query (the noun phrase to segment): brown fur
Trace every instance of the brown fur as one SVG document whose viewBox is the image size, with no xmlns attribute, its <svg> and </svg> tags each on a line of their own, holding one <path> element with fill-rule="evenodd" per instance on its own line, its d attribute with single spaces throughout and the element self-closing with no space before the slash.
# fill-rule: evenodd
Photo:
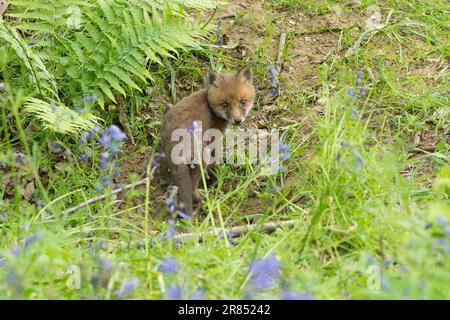
<svg viewBox="0 0 450 320">
<path fill-rule="evenodd" d="M 229 73 L 221 75 L 212 71 L 208 72 L 206 89 L 200 90 L 183 99 L 168 109 L 164 116 L 161 133 L 161 139 L 162 147 L 167 159 L 172 184 L 178 187 L 178 195 L 177 199 L 180 206 L 185 213 L 191 215 L 193 211 L 193 200 L 201 201 L 197 190 L 201 176 L 200 166 L 192 166 L 186 164 L 176 165 L 171 161 L 171 151 L 178 141 L 171 141 L 172 132 L 176 129 L 185 129 L 190 127 L 194 121 L 201 121 L 203 132 L 213 128 L 224 132 L 229 123 L 242 123 L 252 106 L 255 98 L 255 92 L 252 82 L 252 73 L 250 68 L 246 67 L 237 73 Z M 222 104 L 227 103 L 228 109 Z M 242 99 L 246 100 L 243 106 Z M 208 169 L 205 164 L 204 170 Z"/>
</svg>

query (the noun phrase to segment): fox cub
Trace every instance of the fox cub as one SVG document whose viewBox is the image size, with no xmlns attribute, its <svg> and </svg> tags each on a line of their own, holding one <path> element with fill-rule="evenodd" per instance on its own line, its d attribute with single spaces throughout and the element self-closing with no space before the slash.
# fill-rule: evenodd
<svg viewBox="0 0 450 320">
<path fill-rule="evenodd" d="M 178 204 L 183 212 L 191 217 L 193 210 L 193 201 L 200 202 L 201 198 L 197 190 L 201 177 L 200 165 L 180 164 L 175 164 L 171 157 L 172 150 L 179 141 L 172 141 L 172 132 L 177 129 L 185 129 L 191 127 L 194 122 L 201 123 L 203 132 L 209 129 L 218 129 L 223 133 L 230 123 L 238 125 L 244 121 L 253 106 L 255 98 L 255 90 L 252 82 L 253 77 L 251 68 L 247 66 L 238 72 L 221 74 L 211 71 L 206 74 L 206 88 L 195 92 L 183 99 L 167 110 L 164 116 L 161 133 L 162 149 L 166 156 L 167 165 L 170 171 L 171 184 L 178 187 Z M 203 160 L 203 170 L 208 170 Z M 207 144 L 202 141 L 202 148 Z"/>
</svg>

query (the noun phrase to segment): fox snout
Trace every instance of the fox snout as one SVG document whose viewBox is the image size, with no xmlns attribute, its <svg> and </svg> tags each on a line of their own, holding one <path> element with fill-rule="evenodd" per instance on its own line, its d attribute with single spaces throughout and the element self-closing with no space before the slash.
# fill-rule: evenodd
<svg viewBox="0 0 450 320">
<path fill-rule="evenodd" d="M 230 120 L 228 121 L 237 125 L 241 124 L 245 119 L 246 117 L 246 113 L 239 109 L 234 112 L 230 112 L 228 119 Z"/>
</svg>

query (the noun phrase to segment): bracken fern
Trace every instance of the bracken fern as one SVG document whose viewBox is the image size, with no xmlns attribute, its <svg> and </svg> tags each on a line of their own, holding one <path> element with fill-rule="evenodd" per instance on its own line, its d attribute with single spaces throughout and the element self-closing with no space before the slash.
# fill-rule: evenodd
<svg viewBox="0 0 450 320">
<path fill-rule="evenodd" d="M 78 94 L 94 94 L 97 98 L 97 103 L 103 107 L 107 98 L 115 102 L 116 91 L 126 97 L 127 92 L 141 89 L 151 77 L 148 67 L 149 61 L 162 65 L 162 57 L 176 58 L 179 49 L 197 46 L 197 40 L 207 28 L 203 29 L 191 20 L 183 8 L 184 6 L 199 9 L 211 8 L 215 5 L 213 1 L 189 1 L 97 0 L 82 1 L 72 0 L 46 0 L 31 4 L 22 0 L 12 0 L 11 4 L 20 12 L 12 12 L 7 15 L 21 19 L 15 27 L 25 30 L 41 31 L 41 45 L 48 46 L 47 38 L 51 36 L 51 54 L 47 51 L 43 56 L 56 66 L 55 76 L 67 83 L 67 76 L 72 80 L 69 87 L 61 86 L 61 91 L 72 94 L 75 90 Z"/>
</svg>

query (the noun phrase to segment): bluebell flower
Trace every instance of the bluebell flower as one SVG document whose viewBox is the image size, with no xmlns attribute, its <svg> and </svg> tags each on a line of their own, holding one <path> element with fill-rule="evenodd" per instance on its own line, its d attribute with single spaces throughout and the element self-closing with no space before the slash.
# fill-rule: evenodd
<svg viewBox="0 0 450 320">
<path fill-rule="evenodd" d="M 169 257 L 162 260 L 159 265 L 158 270 L 160 272 L 168 274 L 174 274 L 178 272 L 180 268 L 180 267 L 177 261 L 173 258 Z"/>
<path fill-rule="evenodd" d="M 102 258 L 99 259 L 99 264 L 102 271 L 104 271 L 108 272 L 112 270 L 113 269 L 113 265 L 109 260 Z"/>
<path fill-rule="evenodd" d="M 60 144 L 56 142 L 49 140 L 48 143 L 49 150 L 53 153 L 55 153 L 56 154 L 61 152 L 62 150 L 62 148 Z"/>
<path fill-rule="evenodd" d="M 197 289 L 197 290 L 193 292 L 190 298 L 190 300 L 204 300 L 204 296 L 205 290 L 203 286 Z"/>
<path fill-rule="evenodd" d="M 169 229 L 161 238 L 161 240 L 166 240 L 171 239 L 176 235 L 175 220 L 173 219 L 169 219 L 168 222 Z"/>
<path fill-rule="evenodd" d="M 442 226 L 443 227 L 447 226 L 447 222 L 446 217 L 442 215 L 438 215 L 437 218 L 437 220 L 438 224 Z"/>
<path fill-rule="evenodd" d="M 81 102 L 91 102 L 89 103 L 95 102 L 95 101 L 97 98 L 97 96 L 93 95 L 89 95 L 87 96 L 83 96 L 85 97 L 81 98 Z"/>
<path fill-rule="evenodd" d="M 286 291 L 284 292 L 283 292 L 280 298 L 280 300 L 314 300 L 313 296 L 307 293 L 299 293 L 287 291 Z"/>
<path fill-rule="evenodd" d="M 172 300 L 181 300 L 182 298 L 182 291 L 183 291 L 180 285 L 176 284 L 169 287 L 166 292 L 168 298 Z"/>
<path fill-rule="evenodd" d="M 88 141 L 89 137 L 89 132 L 83 132 L 80 138 L 80 142 L 84 144 L 85 143 Z"/>
<path fill-rule="evenodd" d="M 232 235 L 230 231 L 222 232 L 220 232 L 219 236 L 219 240 L 225 241 L 223 240 L 226 238 L 229 244 L 233 245 L 231 246 L 236 246 L 237 243 L 233 240 Z M 226 236 L 224 237 L 224 234 Z"/>
<path fill-rule="evenodd" d="M 35 233 L 31 235 L 26 237 L 24 240 L 23 245 L 25 249 L 27 248 L 34 243 L 42 239 L 42 238 L 41 234 L 37 233 Z"/>
<path fill-rule="evenodd" d="M 450 226 L 445 226 L 444 229 L 445 234 L 448 236 L 450 236 Z"/>
<path fill-rule="evenodd" d="M 197 121 L 193 121 L 193 122 L 190 127 L 187 128 L 187 131 L 191 133 L 195 133 L 203 131 L 202 130 L 202 129 L 199 125 Z"/>
<path fill-rule="evenodd" d="M 290 158 L 290 154 L 289 153 L 285 153 L 281 155 L 280 154 L 279 161 L 283 161 L 289 158 Z"/>
<path fill-rule="evenodd" d="M 119 299 L 123 299 L 128 295 L 132 294 L 138 285 L 139 283 L 139 279 L 135 278 L 131 278 L 123 281 L 120 289 L 116 291 L 116 295 Z"/>
<path fill-rule="evenodd" d="M 111 125 L 104 131 L 103 132 L 101 136 L 97 141 L 104 149 L 116 154 L 120 151 L 120 147 L 121 143 L 126 137 L 126 136 L 117 126 L 113 125 Z"/>
<path fill-rule="evenodd" d="M 112 177 L 110 176 L 101 176 L 100 179 L 103 185 L 103 186 L 107 187 L 107 186 L 111 185 L 112 181 Z"/>
<path fill-rule="evenodd" d="M 356 80 L 355 82 L 356 86 L 360 86 L 362 83 L 362 79 L 363 73 L 362 71 L 358 71 L 357 73 Z"/>
<path fill-rule="evenodd" d="M 287 151 L 291 150 L 291 146 L 287 144 L 281 144 L 278 146 L 278 150 L 279 152 L 283 151 Z"/>
<path fill-rule="evenodd" d="M 98 182 L 94 187 L 97 193 L 100 194 L 101 194 L 103 189 L 102 184 L 101 186 Z"/>
<path fill-rule="evenodd" d="M 278 75 L 280 71 L 279 67 L 275 65 L 271 65 L 268 70 L 269 74 L 269 82 L 271 86 L 269 93 L 270 96 L 273 96 L 275 92 L 275 90 L 276 88 L 279 92 L 280 90 L 280 84 L 278 80 Z"/>
<path fill-rule="evenodd" d="M 127 138 L 126 137 L 126 136 L 116 125 L 112 125 L 106 129 L 106 132 L 111 135 L 113 139 L 118 141 L 122 141 Z"/>
<path fill-rule="evenodd" d="M 191 217 L 187 214 L 179 210 L 176 210 L 178 216 L 184 219 L 189 220 L 190 218 Z"/>
<path fill-rule="evenodd" d="M 166 156 L 164 152 L 160 151 L 159 151 L 155 153 L 155 157 L 165 158 L 165 156 Z"/>
<path fill-rule="evenodd" d="M 221 27 L 221 22 L 219 21 L 216 26 L 217 39 L 217 43 L 219 47 L 220 49 L 221 47 L 222 42 L 221 39 L 221 31 L 220 33 Z"/>
<path fill-rule="evenodd" d="M 90 155 L 87 153 L 83 153 L 80 155 L 80 159 L 82 160 L 86 160 L 89 159 Z"/>
<path fill-rule="evenodd" d="M 26 155 L 24 153 L 20 152 L 18 153 L 16 153 L 13 158 L 14 162 L 19 165 L 24 164 L 26 159 Z"/>
<path fill-rule="evenodd" d="M 109 152 L 103 152 L 101 155 L 100 162 L 99 164 L 100 168 L 104 170 L 108 168 L 110 161 L 110 156 L 111 156 Z"/>
<path fill-rule="evenodd" d="M 19 256 L 22 251 L 20 246 L 15 245 L 15 247 L 14 245 L 11 249 L 11 253 L 15 256 L 17 256 L 15 257 Z"/>
<path fill-rule="evenodd" d="M 355 95 L 354 89 L 353 86 L 351 86 L 347 88 L 347 94 L 350 96 L 354 97 Z"/>
<path fill-rule="evenodd" d="M 168 205 L 168 209 L 169 213 L 173 213 L 174 212 L 176 208 L 176 204 L 174 199 L 172 195 L 168 197 L 166 201 L 167 205 Z"/>
<path fill-rule="evenodd" d="M 267 258 L 255 260 L 250 266 L 249 271 L 251 275 L 250 280 L 250 284 L 251 288 L 256 289 L 266 289 L 273 286 L 279 278 L 280 270 L 279 261 L 274 257 L 272 256 Z"/>
<path fill-rule="evenodd" d="M 276 166 L 276 167 L 272 169 L 272 173 L 278 173 L 279 171 L 283 171 L 285 169 L 284 166 L 280 165 Z"/>
</svg>

